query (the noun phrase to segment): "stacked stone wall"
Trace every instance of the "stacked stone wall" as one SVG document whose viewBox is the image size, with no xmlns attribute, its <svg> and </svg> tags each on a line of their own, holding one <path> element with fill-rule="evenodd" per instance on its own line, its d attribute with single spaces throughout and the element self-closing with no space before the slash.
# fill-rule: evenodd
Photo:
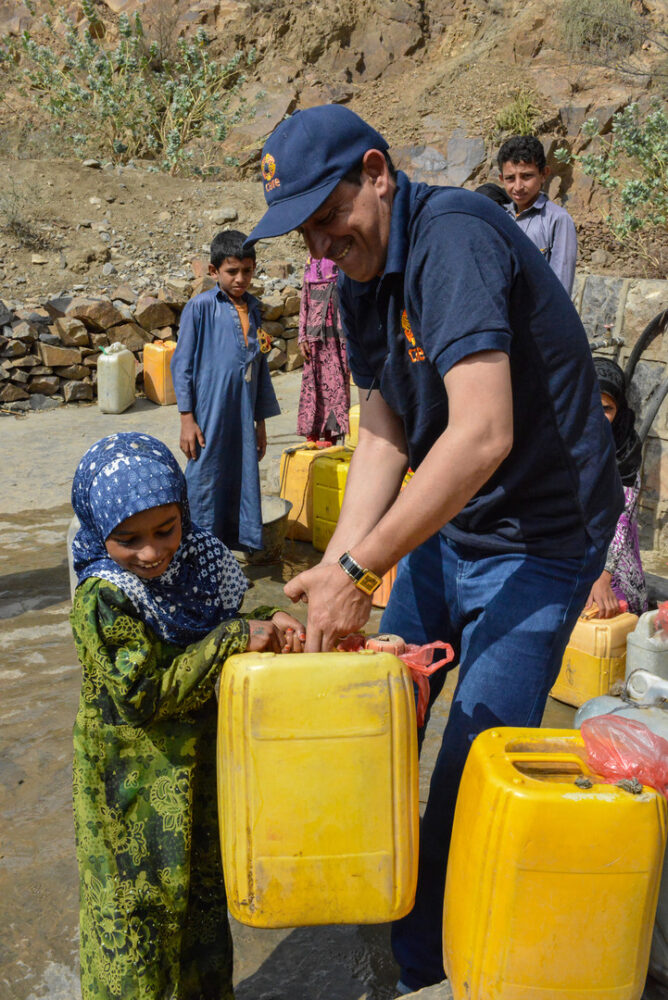
<svg viewBox="0 0 668 1000">
<path fill-rule="evenodd" d="M 668 281 L 591 275 L 577 275 L 573 297 L 595 353 L 610 356 L 625 368 L 635 344 L 651 320 L 668 307 Z M 640 502 L 641 547 L 664 558 L 668 557 L 668 398 L 666 398 L 655 417 L 645 443 Z M 633 373 L 629 390 L 629 401 L 637 415 L 637 426 L 641 422 L 662 379 L 668 376 L 668 325 L 642 353 Z"/>
<path fill-rule="evenodd" d="M 0 304 L 0 406 L 7 410 L 45 409 L 71 402 L 90 402 L 96 398 L 96 365 L 102 349 L 115 342 L 121 342 L 136 355 L 139 388 L 143 379 L 142 353 L 147 342 L 177 338 L 180 314 L 187 300 L 212 285 L 213 279 L 204 274 L 190 282 L 183 279 L 169 279 L 160 287 L 138 296 L 128 285 L 119 287 L 111 296 L 83 297 L 60 296 L 29 307 Z M 577 274 L 573 296 L 594 352 L 611 356 L 624 367 L 636 342 L 651 319 L 668 307 L 668 281 Z M 642 548 L 668 558 L 668 397 L 657 413 L 645 445 L 640 519 Z M 292 268 L 286 263 L 274 266 L 265 286 L 258 282 L 251 290 L 262 297 L 263 327 L 273 340 L 268 360 L 271 371 L 291 371 L 304 363 L 297 345 L 300 289 Z M 668 328 L 643 352 L 634 371 L 629 394 L 640 423 L 662 378 L 668 373 Z"/>
<path fill-rule="evenodd" d="M 138 296 L 129 286 L 120 286 L 112 296 L 61 296 L 30 306 L 0 304 L 0 407 L 12 411 L 52 408 L 67 403 L 93 401 L 96 397 L 96 369 L 99 356 L 111 343 L 121 343 L 136 356 L 138 385 L 141 390 L 143 374 L 142 354 L 146 344 L 159 340 L 177 339 L 181 311 L 188 299 L 213 285 L 213 279 L 203 276 L 191 282 L 172 278 L 161 287 Z M 273 340 L 268 359 L 270 370 L 292 370 L 304 363 L 297 345 L 300 293 L 297 287 L 287 284 L 280 290 L 274 290 L 262 299 L 263 327 Z"/>
</svg>

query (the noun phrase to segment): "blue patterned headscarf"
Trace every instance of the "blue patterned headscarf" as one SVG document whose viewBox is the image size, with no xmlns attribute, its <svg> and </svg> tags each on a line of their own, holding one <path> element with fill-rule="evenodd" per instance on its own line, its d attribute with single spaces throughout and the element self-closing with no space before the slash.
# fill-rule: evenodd
<svg viewBox="0 0 668 1000">
<path fill-rule="evenodd" d="M 185 478 L 175 458 L 165 445 L 151 436 L 134 432 L 124 432 L 101 439 L 86 452 L 75 473 L 72 490 L 72 505 L 81 525 L 72 544 L 73 564 L 79 583 L 92 576 L 111 581 L 126 594 L 143 620 L 166 641 L 184 645 L 203 637 L 222 621 L 235 616 L 249 585 L 232 553 L 212 534 L 195 526 L 190 517 Z M 104 541 L 122 521 L 141 511 L 169 503 L 179 503 L 182 514 L 182 541 L 166 571 L 154 580 L 145 580 L 120 567 L 107 553 Z"/>
</svg>

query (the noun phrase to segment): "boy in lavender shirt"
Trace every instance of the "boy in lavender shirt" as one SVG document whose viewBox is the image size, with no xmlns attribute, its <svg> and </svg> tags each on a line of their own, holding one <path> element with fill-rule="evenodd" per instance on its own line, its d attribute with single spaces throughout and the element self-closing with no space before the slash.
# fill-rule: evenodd
<svg viewBox="0 0 668 1000">
<path fill-rule="evenodd" d="M 572 291 L 577 253 L 577 238 L 574 223 L 567 211 L 550 200 L 541 189 L 550 173 L 542 145 L 538 139 L 532 136 L 514 136 L 506 141 L 501 147 L 498 154 L 499 177 L 512 201 L 506 209 L 516 220 L 521 229 L 538 248 L 570 295 Z"/>
</svg>

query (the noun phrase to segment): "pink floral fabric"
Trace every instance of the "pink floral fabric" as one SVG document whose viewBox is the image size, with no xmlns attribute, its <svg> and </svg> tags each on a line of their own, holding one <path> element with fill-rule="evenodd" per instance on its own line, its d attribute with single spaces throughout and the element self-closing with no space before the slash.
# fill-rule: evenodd
<svg viewBox="0 0 668 1000">
<path fill-rule="evenodd" d="M 338 269 L 332 260 L 308 258 L 305 269 L 302 290 L 299 329 L 299 343 L 308 342 L 310 357 L 304 361 L 297 425 L 297 433 L 314 439 L 342 437 L 349 430 L 350 378 L 345 345 L 339 318 L 337 285 Z"/>
<path fill-rule="evenodd" d="M 638 474 L 635 483 L 624 488 L 625 506 L 617 525 L 614 536 L 609 548 L 605 567 L 611 574 L 611 587 L 617 598 L 627 600 L 629 612 L 639 615 L 648 610 L 646 582 L 640 556 L 637 506 L 640 489 L 640 478 Z"/>
</svg>

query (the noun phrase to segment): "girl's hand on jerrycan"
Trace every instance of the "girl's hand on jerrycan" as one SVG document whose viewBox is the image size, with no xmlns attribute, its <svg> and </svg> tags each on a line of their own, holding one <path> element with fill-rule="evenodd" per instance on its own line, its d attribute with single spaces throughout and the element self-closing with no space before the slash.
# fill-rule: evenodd
<svg viewBox="0 0 668 1000">
<path fill-rule="evenodd" d="M 270 621 L 248 620 L 250 635 L 247 651 L 270 651 L 276 653 L 302 652 L 305 639 L 305 630 L 303 625 L 294 617 L 284 612 L 276 612 Z"/>
</svg>

